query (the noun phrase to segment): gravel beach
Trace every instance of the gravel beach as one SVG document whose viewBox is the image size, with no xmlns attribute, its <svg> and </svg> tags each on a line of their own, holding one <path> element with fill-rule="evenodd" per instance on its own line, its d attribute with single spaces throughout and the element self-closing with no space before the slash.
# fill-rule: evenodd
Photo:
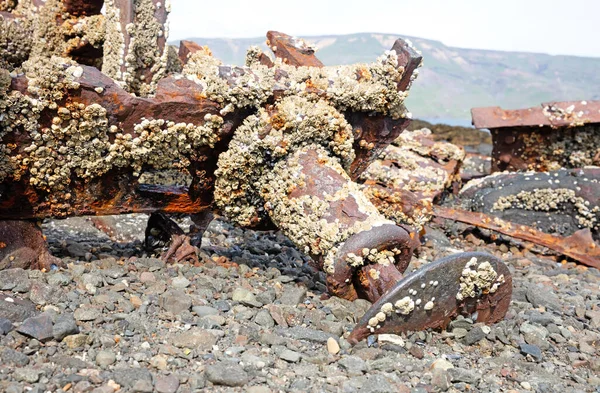
<svg viewBox="0 0 600 393">
<path fill-rule="evenodd" d="M 52 253 L 68 266 L 48 273 L 18 269 L 0 270 L 0 391 L 8 393 L 27 392 L 161 392 L 366 392 L 600 392 L 600 272 L 546 254 L 527 243 L 517 243 L 468 226 L 445 221 L 430 223 L 422 247 L 413 258 L 409 271 L 456 251 L 486 251 L 501 257 L 513 273 L 513 299 L 506 319 L 492 326 L 475 324 L 469 319 L 454 320 L 446 331 L 426 331 L 400 336 L 390 335 L 372 336 L 352 348 L 344 338 L 371 304 L 363 300 L 351 302 L 327 295 L 323 275 L 312 268 L 307 257 L 279 232 L 258 232 L 240 229 L 219 218 L 213 221 L 204 235 L 199 266 L 184 264 L 166 265 L 155 255 L 148 255 L 141 249 L 147 215 L 127 215 L 113 218 L 119 235 L 113 240 L 95 228 L 87 218 L 47 221 L 43 226 Z"/>
</svg>

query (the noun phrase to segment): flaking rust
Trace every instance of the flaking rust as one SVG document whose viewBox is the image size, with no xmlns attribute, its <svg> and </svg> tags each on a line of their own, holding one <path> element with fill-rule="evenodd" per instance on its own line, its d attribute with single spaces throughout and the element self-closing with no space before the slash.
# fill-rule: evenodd
<svg viewBox="0 0 600 393">
<path fill-rule="evenodd" d="M 148 248 L 171 242 L 164 259 L 197 261 L 195 246 L 213 208 L 243 227 L 279 228 L 327 274 L 328 289 L 334 294 L 349 299 L 361 297 L 374 301 L 394 295 L 418 241 L 417 228 L 428 207 L 409 201 L 403 210 L 405 218 L 396 223 L 380 213 L 356 182 L 365 169 L 407 127 L 411 117 L 403 102 L 423 60 L 410 44 L 402 40 L 372 63 L 324 68 L 307 42 L 276 32 L 268 32 L 268 43 L 276 56 L 274 60 L 256 48 L 249 49 L 245 68 L 222 65 L 207 48 L 184 41 L 178 54 L 167 45 L 169 4 L 154 0 L 106 0 L 104 16 L 98 13 L 101 3 L 50 0 L 17 3 L 1 21 L 2 30 L 10 33 L 0 43 L 0 220 L 16 220 L 139 212 L 152 213 L 146 236 Z M 146 174 L 175 169 L 191 179 L 187 185 L 168 186 L 145 182 Z M 189 213 L 197 224 L 196 241 L 186 236 L 164 213 Z M 462 158 L 439 151 L 449 162 L 443 170 L 441 188 L 445 188 Z M 11 240 L 21 223 L 1 222 Z M 51 265 L 46 259 L 31 257 L 31 266 L 47 268 Z M 406 189 L 385 196 L 386 202 L 399 201 Z M 11 261 L 12 249 L 0 250 L 0 260 Z M 433 298 L 421 305 L 427 312 L 435 309 Z M 30 33 L 37 39 L 11 42 Z M 382 193 L 370 193 L 374 200 L 382 200 Z M 46 49 L 37 38 L 50 40 Z M 430 325 L 409 325 L 416 330 Z M 429 145 L 427 155 L 437 149 Z M 492 268 L 501 269 L 499 261 Z M 41 249 L 37 255 L 47 257 Z M 427 270 L 433 276 L 440 272 Z"/>
</svg>

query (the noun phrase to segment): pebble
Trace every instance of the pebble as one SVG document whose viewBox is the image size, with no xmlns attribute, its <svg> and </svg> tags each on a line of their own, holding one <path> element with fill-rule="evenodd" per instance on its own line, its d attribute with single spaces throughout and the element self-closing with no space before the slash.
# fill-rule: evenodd
<svg viewBox="0 0 600 393">
<path fill-rule="evenodd" d="M 205 372 L 207 380 L 216 385 L 223 385 L 233 387 L 243 386 L 248 383 L 249 378 L 248 375 L 240 365 L 232 362 L 219 362 L 212 365 L 207 366 Z"/>
<path fill-rule="evenodd" d="M 54 339 L 58 341 L 63 340 L 66 336 L 75 334 L 79 333 L 79 329 L 74 318 L 73 314 L 69 313 L 65 314 L 62 314 L 58 316 L 53 326 L 52 330 Z"/>
<path fill-rule="evenodd" d="M 405 342 L 403 338 L 397 335 L 391 334 L 381 334 L 379 335 L 378 336 L 378 341 L 381 343 L 389 343 L 403 347 L 405 346 Z"/>
<path fill-rule="evenodd" d="M 329 353 L 335 355 L 339 353 L 340 351 L 340 347 L 336 339 L 332 337 L 329 337 L 327 341 L 327 349 Z"/>
<path fill-rule="evenodd" d="M 180 276 L 179 277 L 173 278 L 171 284 L 173 288 L 181 289 L 185 289 L 186 288 L 190 285 L 190 282 L 186 277 Z"/>
<path fill-rule="evenodd" d="M 254 294 L 248 290 L 244 288 L 236 288 L 233 292 L 232 296 L 232 300 L 240 303 L 247 306 L 256 307 L 261 307 L 262 303 L 258 302 Z"/>
<path fill-rule="evenodd" d="M 97 352 L 95 360 L 97 365 L 104 368 L 109 366 L 115 363 L 116 359 L 116 355 L 111 351 L 104 350 Z"/>
<path fill-rule="evenodd" d="M 180 383 L 178 378 L 173 374 L 166 376 L 160 376 L 156 378 L 155 389 L 157 393 L 175 393 L 179 387 Z"/>
<path fill-rule="evenodd" d="M 294 306 L 304 302 L 307 292 L 305 286 L 293 286 L 287 288 L 282 294 L 280 300 L 281 304 Z"/>
<path fill-rule="evenodd" d="M 73 349 L 85 346 L 87 344 L 89 337 L 85 334 L 73 334 L 75 335 L 70 335 L 65 337 L 63 340 L 64 341 L 68 348 Z"/>
<path fill-rule="evenodd" d="M 288 349 L 284 349 L 279 356 L 282 359 L 288 362 L 293 363 L 297 363 L 301 358 L 301 354 L 295 351 L 290 350 Z"/>
<path fill-rule="evenodd" d="M 100 309 L 95 307 L 91 307 L 85 306 L 87 307 L 81 307 L 74 311 L 74 317 L 76 321 L 92 321 L 96 319 L 102 315 L 102 313 Z"/>
</svg>

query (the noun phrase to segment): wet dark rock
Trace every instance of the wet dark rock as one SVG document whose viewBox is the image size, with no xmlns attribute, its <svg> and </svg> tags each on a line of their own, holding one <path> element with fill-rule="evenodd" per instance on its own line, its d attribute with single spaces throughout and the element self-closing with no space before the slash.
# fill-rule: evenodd
<svg viewBox="0 0 600 393">
<path fill-rule="evenodd" d="M 160 376 L 156 378 L 155 386 L 154 386 L 157 393 L 175 393 L 179 387 L 179 379 L 174 375 L 173 374 L 166 376 Z"/>
</svg>

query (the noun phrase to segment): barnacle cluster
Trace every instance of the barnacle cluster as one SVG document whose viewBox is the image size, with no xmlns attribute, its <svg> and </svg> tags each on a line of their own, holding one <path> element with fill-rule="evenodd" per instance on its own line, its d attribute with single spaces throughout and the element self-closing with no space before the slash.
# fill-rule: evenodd
<svg viewBox="0 0 600 393">
<path fill-rule="evenodd" d="M 135 0 L 132 5 L 134 14 L 133 20 L 122 23 L 124 20 L 114 0 L 106 0 L 105 4 L 106 20 L 106 33 L 104 45 L 104 61 L 102 67 L 102 72 L 111 77 L 127 90 L 137 95 L 144 97 L 152 96 L 155 92 L 158 81 L 166 75 L 169 56 L 169 48 L 166 42 L 169 31 L 168 22 L 161 23 L 155 15 L 170 11 L 170 4 L 168 0 L 164 4 L 150 0 Z M 164 11 L 159 8 L 165 7 Z"/>
<path fill-rule="evenodd" d="M 458 171 L 454 173 L 448 171 L 446 164 L 451 161 L 462 162 L 465 157 L 465 151 L 461 147 L 445 142 L 435 142 L 429 138 L 431 131 L 427 129 L 412 131 L 405 131 L 389 146 L 378 156 L 378 160 L 374 161 L 361 175 L 361 180 L 370 180 L 379 184 L 383 184 L 392 189 L 404 189 L 418 194 L 423 197 L 432 199 L 439 193 L 448 188 L 458 175 Z M 397 219 L 402 223 L 406 220 L 401 214 Z M 394 216 L 399 215 L 392 212 Z"/>
<path fill-rule="evenodd" d="M 317 95 L 325 99 L 340 111 L 350 110 L 360 112 L 375 112 L 397 118 L 407 117 L 408 113 L 403 104 L 408 93 L 397 90 L 397 84 L 403 76 L 404 69 L 398 66 L 398 57 L 395 51 L 388 51 L 371 64 L 361 64 L 330 67 L 297 67 L 284 64 L 280 59 L 276 59 L 274 68 L 259 64 L 260 49 L 252 48 L 247 56 L 248 67 L 224 67 L 206 51 L 199 51 L 191 55 L 189 60 L 183 70 L 184 75 L 202 85 L 209 99 L 225 104 L 223 115 L 237 108 L 246 107 L 258 108 L 272 96 L 274 90 L 280 90 L 285 95 Z"/>
<path fill-rule="evenodd" d="M 456 299 L 461 301 L 467 298 L 474 298 L 486 293 L 495 293 L 500 285 L 505 282 L 504 274 L 499 276 L 490 263 L 486 261 L 479 263 L 478 262 L 477 258 L 473 257 L 465 266 L 461 276 L 459 289 L 456 295 Z"/>
<path fill-rule="evenodd" d="M 73 176 L 83 179 L 98 177 L 114 168 L 131 167 L 138 176 L 145 167 L 156 169 L 170 168 L 174 166 L 185 167 L 189 164 L 189 159 L 199 147 L 212 146 L 218 141 L 219 130 L 224 121 L 220 116 L 207 114 L 200 124 L 184 123 L 163 119 L 143 119 L 130 130 L 123 130 L 109 123 L 107 110 L 99 104 L 87 105 L 67 97 L 67 91 L 80 88 L 79 79 L 83 74 L 83 68 L 72 61 L 57 57 L 47 59 L 39 58 L 24 62 L 23 68 L 28 79 L 27 96 L 18 91 L 8 91 L 11 76 L 5 70 L 0 75 L 0 139 L 10 132 L 19 130 L 28 133 L 32 143 L 13 152 L 10 145 L 1 145 L 0 180 L 10 175 L 17 180 L 28 172 L 30 185 L 47 190 L 63 190 L 69 185 Z M 48 127 L 43 126 L 39 120 L 42 111 L 52 116 Z"/>
<path fill-rule="evenodd" d="M 32 44 L 30 27 L 21 19 L 10 19 L 0 15 L 0 67 L 11 70 L 26 60 L 30 53 Z"/>
<path fill-rule="evenodd" d="M 522 139 L 523 145 L 521 156 L 528 164 L 529 169 L 549 171 L 564 168 L 579 168 L 592 165 L 600 165 L 600 133 L 597 125 L 582 125 L 575 128 L 563 128 L 555 130 L 533 130 L 518 136 Z"/>
<path fill-rule="evenodd" d="M 215 201 L 225 214 L 239 224 L 249 226 L 257 223 L 265 213 L 258 210 L 262 206 L 261 187 L 261 178 L 273 168 L 276 163 L 298 149 L 311 144 L 324 145 L 347 166 L 354 158 L 352 147 L 353 138 L 351 128 L 343 116 L 325 101 L 317 99 L 312 100 L 298 96 L 289 96 L 278 102 L 273 109 L 277 114 L 272 117 L 267 109 L 262 109 L 255 115 L 249 116 L 236 131 L 227 151 L 221 154 L 219 158 L 215 191 Z"/>
<path fill-rule="evenodd" d="M 549 212 L 564 209 L 568 206 L 573 206 L 577 212 L 576 218 L 580 226 L 589 228 L 598 229 L 598 223 L 600 206 L 590 206 L 590 202 L 577 195 L 575 190 L 567 188 L 543 188 L 530 191 L 521 191 L 515 194 L 500 197 L 493 205 L 493 210 L 498 211 L 503 211 L 509 209 L 521 209 L 533 211 L 542 211 Z"/>
</svg>

